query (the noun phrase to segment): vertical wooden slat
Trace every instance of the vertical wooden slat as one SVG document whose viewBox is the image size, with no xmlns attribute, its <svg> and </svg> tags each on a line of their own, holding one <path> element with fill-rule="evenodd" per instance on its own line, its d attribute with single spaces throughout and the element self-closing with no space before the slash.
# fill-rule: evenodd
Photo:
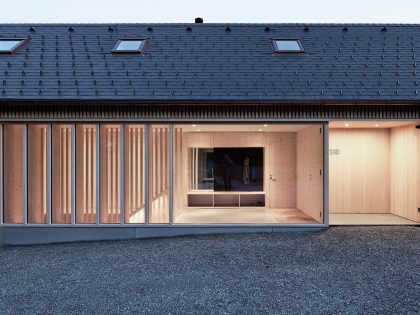
<svg viewBox="0 0 420 315">
<path fill-rule="evenodd" d="M 141 193 L 140 192 L 138 207 L 143 209 L 144 205 L 144 155 L 144 128 L 142 127 L 139 131 L 139 141 L 138 141 L 140 145 L 139 152 L 139 157 L 138 162 L 139 168 L 138 175 L 139 189 Z"/>
<path fill-rule="evenodd" d="M 72 210 L 71 200 L 72 198 L 72 174 L 73 168 L 71 160 L 72 162 L 72 130 L 70 126 L 64 129 L 65 131 L 66 139 L 65 146 L 66 150 L 65 151 L 66 155 L 65 162 L 65 168 L 64 168 L 66 175 L 65 179 L 66 183 L 65 187 L 66 187 L 65 193 L 66 197 L 66 216 L 68 216 L 68 222 L 66 219 L 66 223 L 70 223 L 71 221 L 69 216 L 70 216 L 73 211 Z"/>
<path fill-rule="evenodd" d="M 88 200 L 87 198 L 89 193 L 88 190 L 88 180 L 87 180 L 89 175 L 88 170 L 88 145 L 87 141 L 88 139 L 87 135 L 88 131 L 85 127 L 83 130 L 83 144 L 82 142 L 83 150 L 83 173 L 78 175 L 83 178 L 83 197 L 82 210 L 81 208 L 83 215 L 80 217 L 83 218 L 87 213 L 87 208 Z"/>
</svg>

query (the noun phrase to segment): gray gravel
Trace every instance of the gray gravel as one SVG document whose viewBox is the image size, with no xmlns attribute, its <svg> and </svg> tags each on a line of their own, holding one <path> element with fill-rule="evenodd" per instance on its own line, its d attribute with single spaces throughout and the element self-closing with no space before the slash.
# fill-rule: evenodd
<svg viewBox="0 0 420 315">
<path fill-rule="evenodd" d="M 273 234 L 247 234 L 196 236 L 128 241 L 80 243 L 1 248 L 0 253 L 0 314 L 44 313 L 65 314 L 108 314 L 131 313 L 170 314 L 364 314 L 420 314 L 420 227 L 334 227 L 321 232 L 293 232 Z"/>
</svg>

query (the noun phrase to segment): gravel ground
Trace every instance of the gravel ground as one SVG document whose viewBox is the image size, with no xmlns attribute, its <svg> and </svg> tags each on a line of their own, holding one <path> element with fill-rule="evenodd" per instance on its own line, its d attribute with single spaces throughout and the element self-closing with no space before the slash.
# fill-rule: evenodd
<svg viewBox="0 0 420 315">
<path fill-rule="evenodd" d="M 420 314 L 420 227 L 334 227 L 321 232 L 293 232 L 273 234 L 243 234 L 198 236 L 111 242 L 98 242 L 12 247 L 0 248 L 0 314 L 45 313 L 64 314 L 113 314 L 128 313 L 173 314 L 401 314 Z"/>
</svg>

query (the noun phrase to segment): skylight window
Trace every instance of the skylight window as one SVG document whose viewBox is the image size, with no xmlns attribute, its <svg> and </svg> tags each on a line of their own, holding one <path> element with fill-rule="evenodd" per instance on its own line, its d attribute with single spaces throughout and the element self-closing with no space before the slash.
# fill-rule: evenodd
<svg viewBox="0 0 420 315">
<path fill-rule="evenodd" d="M 12 53 L 24 43 L 25 39 L 6 39 L 0 38 L 0 53 L 5 54 L 10 54 Z"/>
<path fill-rule="evenodd" d="M 276 39 L 273 41 L 274 47 L 276 52 L 285 53 L 295 53 L 304 52 L 303 48 L 299 40 L 295 39 Z"/>
<path fill-rule="evenodd" d="M 113 51 L 115 53 L 140 53 L 144 45 L 145 40 L 141 39 L 121 39 L 114 48 Z"/>
</svg>

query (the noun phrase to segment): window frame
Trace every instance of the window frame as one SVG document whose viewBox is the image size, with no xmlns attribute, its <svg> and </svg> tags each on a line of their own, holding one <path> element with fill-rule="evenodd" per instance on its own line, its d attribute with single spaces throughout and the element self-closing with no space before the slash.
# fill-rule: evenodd
<svg viewBox="0 0 420 315">
<path fill-rule="evenodd" d="M 303 54 L 306 52 L 305 51 L 301 42 L 300 39 L 296 38 L 273 38 L 272 41 L 274 52 L 274 53 L 279 54 Z M 278 44 L 277 46 L 277 41 L 295 41 L 298 45 L 300 49 L 301 50 L 283 50 L 279 49 Z"/>
<path fill-rule="evenodd" d="M 120 38 L 112 50 L 113 55 L 114 54 L 142 54 L 146 44 L 146 38 Z M 125 41 L 141 41 L 141 43 L 138 49 L 136 50 L 118 50 L 119 45 Z"/>
<path fill-rule="evenodd" d="M 0 50 L 0 55 L 9 55 L 13 54 L 25 44 L 28 40 L 27 38 L 4 38 L 0 37 L 0 41 L 19 41 L 18 43 L 14 45 L 11 49 L 7 50 Z"/>
</svg>

